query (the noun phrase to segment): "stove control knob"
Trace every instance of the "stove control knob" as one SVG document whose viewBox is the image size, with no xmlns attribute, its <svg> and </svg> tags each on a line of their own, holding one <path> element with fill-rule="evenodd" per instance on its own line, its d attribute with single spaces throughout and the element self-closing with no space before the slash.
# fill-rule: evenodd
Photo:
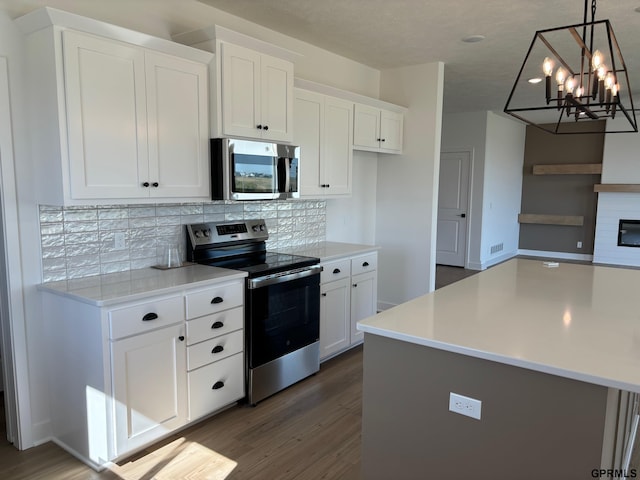
<svg viewBox="0 0 640 480">
<path fill-rule="evenodd" d="M 261 224 L 259 228 L 260 228 L 260 231 L 265 231 L 266 228 L 264 224 Z"/>
<path fill-rule="evenodd" d="M 252 230 L 253 232 L 257 232 L 259 231 L 259 227 L 258 225 L 254 225 L 253 227 L 252 225 Z"/>
<path fill-rule="evenodd" d="M 201 238 L 203 236 L 201 231 L 197 230 L 194 233 L 195 237 L 197 238 Z"/>
<path fill-rule="evenodd" d="M 203 233 L 205 237 L 210 237 L 210 230 L 203 230 Z"/>
</svg>

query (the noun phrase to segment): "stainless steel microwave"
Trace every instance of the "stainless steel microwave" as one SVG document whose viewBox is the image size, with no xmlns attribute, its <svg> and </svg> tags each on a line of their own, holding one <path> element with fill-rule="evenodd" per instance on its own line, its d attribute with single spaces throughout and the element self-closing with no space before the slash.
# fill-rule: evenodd
<svg viewBox="0 0 640 480">
<path fill-rule="evenodd" d="M 211 140 L 211 170 L 212 200 L 269 200 L 299 198 L 299 168 L 300 148 L 296 146 L 237 139 L 224 138 Z"/>
</svg>

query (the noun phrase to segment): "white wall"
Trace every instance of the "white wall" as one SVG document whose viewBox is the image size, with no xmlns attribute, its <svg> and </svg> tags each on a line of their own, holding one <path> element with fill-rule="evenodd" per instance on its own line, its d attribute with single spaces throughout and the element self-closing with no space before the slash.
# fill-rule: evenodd
<svg viewBox="0 0 640 480">
<path fill-rule="evenodd" d="M 619 133 L 605 135 L 605 139 L 603 155 L 603 169 L 601 177 L 601 183 L 615 183 L 640 184 L 640 133 Z"/>
<path fill-rule="evenodd" d="M 519 236 L 519 225 L 517 217 L 520 212 L 526 128 L 522 123 L 488 112 L 487 117 L 487 137 L 485 157 L 481 253 L 481 268 L 483 269 L 516 255 L 518 250 Z M 503 250 L 492 254 L 491 246 L 503 243 Z"/>
<path fill-rule="evenodd" d="M 376 244 L 376 189 L 378 166 L 378 154 L 370 152 L 354 151 L 353 158 L 353 192 L 351 197 L 328 200 L 326 202 L 326 236 L 327 240 L 340 242 L 370 244 Z M 381 156 L 382 161 L 389 157 Z"/>
<path fill-rule="evenodd" d="M 381 155 L 378 161 L 376 243 L 381 246 L 379 267 L 379 302 L 383 307 L 398 304 L 434 290 L 435 281 L 435 255 L 438 183 L 440 150 L 444 67 L 441 62 L 382 71 L 381 80 L 381 99 L 409 107 L 404 122 L 404 149 L 402 155 Z"/>
</svg>

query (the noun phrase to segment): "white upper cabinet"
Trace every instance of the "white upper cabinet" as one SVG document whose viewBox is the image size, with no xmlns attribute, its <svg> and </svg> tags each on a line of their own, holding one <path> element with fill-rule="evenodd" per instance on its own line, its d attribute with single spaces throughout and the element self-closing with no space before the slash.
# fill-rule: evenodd
<svg viewBox="0 0 640 480">
<path fill-rule="evenodd" d="M 354 111 L 354 133 L 353 146 L 355 149 L 388 153 L 401 153 L 403 140 L 403 114 L 362 104 L 356 104 Z"/>
<path fill-rule="evenodd" d="M 54 25 L 27 33 L 30 114 L 32 125 L 39 133 L 33 144 L 38 185 L 38 202 L 65 205 L 156 201 L 161 198 L 190 200 L 210 198 L 209 160 L 208 65 L 212 54 L 151 37 L 144 43 L 140 37 L 147 36 L 116 27 L 109 29 L 101 22 L 73 17 L 89 30 L 96 29 L 101 35 Z M 127 35 L 144 44 L 165 46 L 168 52 L 135 45 Z M 106 31 L 122 33 L 126 41 L 103 36 Z M 186 56 L 175 55 L 174 51 L 185 52 Z M 65 12 L 52 11 L 58 16 Z"/>
<path fill-rule="evenodd" d="M 291 142 L 293 135 L 293 63 L 243 47 L 221 41 L 221 102 L 222 116 L 221 135 L 235 137 L 235 136 L 287 142 Z"/>
<path fill-rule="evenodd" d="M 352 190 L 352 120 L 353 102 L 309 91 L 297 89 L 295 95 L 295 128 L 294 143 L 300 147 L 300 163 L 301 197 L 325 197 L 350 195 Z"/>
</svg>

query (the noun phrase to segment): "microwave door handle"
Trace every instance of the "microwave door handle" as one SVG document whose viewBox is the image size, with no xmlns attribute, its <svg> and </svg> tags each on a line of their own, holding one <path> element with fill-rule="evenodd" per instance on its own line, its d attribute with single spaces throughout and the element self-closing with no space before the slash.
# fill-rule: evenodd
<svg viewBox="0 0 640 480">
<path fill-rule="evenodd" d="M 284 159 L 285 173 L 285 186 L 284 193 L 288 194 L 290 191 L 291 186 L 290 183 L 290 175 L 291 163 L 291 159 L 287 158 Z"/>
</svg>

